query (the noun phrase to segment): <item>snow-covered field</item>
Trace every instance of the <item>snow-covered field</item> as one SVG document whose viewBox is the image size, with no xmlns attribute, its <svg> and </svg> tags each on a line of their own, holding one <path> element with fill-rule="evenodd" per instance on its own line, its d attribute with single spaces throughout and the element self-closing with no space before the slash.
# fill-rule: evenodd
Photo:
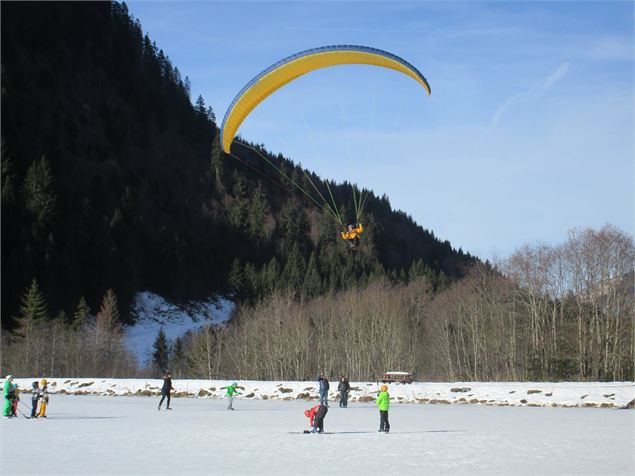
<svg viewBox="0 0 635 476">
<path fill-rule="evenodd" d="M 455 474 L 543 475 L 634 475 L 634 411 L 597 408 L 547 408 L 456 405 L 392 404 L 390 411 L 391 434 L 377 434 L 378 412 L 372 403 L 352 403 L 344 410 L 333 403 L 325 420 L 326 435 L 305 435 L 301 433 L 307 422 L 302 412 L 313 402 L 298 401 L 239 399 L 234 403 L 236 412 L 227 411 L 223 400 L 204 398 L 177 398 L 172 401 L 173 411 L 157 411 L 158 397 L 73 396 L 56 394 L 51 396 L 48 420 L 4 419 L 0 421 L 1 473 L 9 475 L 32 474 L 106 474 L 129 475 L 160 474 L 178 475 L 211 474 L 229 475 L 366 474 L 390 475 Z"/>
<path fill-rule="evenodd" d="M 635 406 L 635 382 L 552 383 L 546 382 L 417 382 L 412 384 L 389 384 L 392 401 L 399 403 L 458 404 L 474 404 L 504 406 L 585 407 L 622 408 Z M 140 396 L 159 395 L 163 380 L 127 379 L 64 378 L 48 377 L 50 392 L 79 395 Z M 244 399 L 267 400 L 316 400 L 319 396 L 317 382 L 294 382 L 246 381 L 238 381 L 243 390 Z M 220 389 L 232 381 L 204 380 L 174 380 L 173 385 L 179 397 L 199 397 L 222 398 L 225 391 Z M 378 387 L 377 382 L 351 382 L 350 401 L 363 403 L 374 400 Z M 33 379 L 15 379 L 21 389 L 30 390 Z M 337 381 L 331 383 L 330 400 L 337 397 Z"/>
</svg>

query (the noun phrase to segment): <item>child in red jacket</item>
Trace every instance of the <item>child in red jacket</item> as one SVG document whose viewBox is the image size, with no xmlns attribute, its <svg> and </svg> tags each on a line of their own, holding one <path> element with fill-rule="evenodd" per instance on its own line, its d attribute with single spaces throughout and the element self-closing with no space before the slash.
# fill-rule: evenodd
<svg viewBox="0 0 635 476">
<path fill-rule="evenodd" d="M 305 433 L 324 433 L 324 418 L 329 409 L 324 405 L 317 405 L 308 410 L 304 412 L 306 417 L 308 417 L 310 421 L 310 425 L 313 429 L 310 431 L 305 429 Z"/>
</svg>

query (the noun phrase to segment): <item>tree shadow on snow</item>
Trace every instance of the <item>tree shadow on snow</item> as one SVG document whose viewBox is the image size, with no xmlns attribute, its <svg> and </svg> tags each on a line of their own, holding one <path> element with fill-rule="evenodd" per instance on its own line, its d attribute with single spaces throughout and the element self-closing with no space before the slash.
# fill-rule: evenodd
<svg viewBox="0 0 635 476">
<path fill-rule="evenodd" d="M 431 430 L 411 431 L 407 431 L 391 430 L 388 434 L 410 434 L 433 433 L 447 433 L 462 432 L 466 432 L 469 430 Z M 381 432 L 373 431 L 338 431 L 332 433 L 336 434 L 375 434 Z"/>
<path fill-rule="evenodd" d="M 59 415 L 45 417 L 48 420 L 87 420 L 108 419 L 116 419 L 129 418 L 124 416 L 89 416 L 77 414 L 57 414 Z"/>
<path fill-rule="evenodd" d="M 449 433 L 462 432 L 466 432 L 469 430 L 427 430 L 425 431 L 421 431 L 424 433 Z M 417 433 L 422 433 L 420 432 L 414 432 Z M 409 432 L 404 432 L 407 433 Z"/>
<path fill-rule="evenodd" d="M 265 409 L 245 408 L 235 408 L 234 411 L 243 413 L 248 412 L 266 412 L 281 411 L 281 409 Z M 233 410 L 228 410 L 225 408 L 210 408 L 212 409 L 207 409 L 204 411 L 209 412 L 230 412 Z"/>
<path fill-rule="evenodd" d="M 392 431 L 388 434 L 410 434 L 433 433 L 449 433 L 462 432 L 466 432 L 469 430 L 422 430 L 420 431 Z M 324 432 L 324 434 L 377 434 L 380 432 L 374 431 L 337 431 L 333 432 Z M 301 434 L 304 432 L 287 432 L 290 434 Z"/>
</svg>

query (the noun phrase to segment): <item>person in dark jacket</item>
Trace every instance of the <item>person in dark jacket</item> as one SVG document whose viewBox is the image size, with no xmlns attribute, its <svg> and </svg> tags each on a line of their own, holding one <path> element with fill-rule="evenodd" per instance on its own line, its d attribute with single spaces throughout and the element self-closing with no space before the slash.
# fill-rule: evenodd
<svg viewBox="0 0 635 476">
<path fill-rule="evenodd" d="M 340 382 L 338 386 L 338 390 L 340 393 L 340 401 L 339 406 L 343 408 L 347 407 L 348 398 L 348 394 L 350 390 L 350 385 L 346 377 L 342 376 Z"/>
<path fill-rule="evenodd" d="M 319 388 L 320 400 L 320 404 L 328 407 L 328 393 L 330 386 L 328 379 L 322 374 L 321 374 L 318 380 Z"/>
<path fill-rule="evenodd" d="M 37 418 L 37 416 L 38 402 L 41 396 L 41 390 L 40 390 L 38 381 L 34 381 L 32 384 L 32 397 L 31 395 L 32 405 L 31 418 Z"/>
<path fill-rule="evenodd" d="M 161 392 L 162 397 L 158 406 L 158 410 L 161 411 L 161 406 L 164 400 L 167 396 L 167 410 L 172 410 L 170 406 L 170 402 L 171 396 L 170 392 L 175 389 L 172 386 L 171 375 L 169 371 L 164 375 L 163 380 L 164 380 Z"/>
</svg>

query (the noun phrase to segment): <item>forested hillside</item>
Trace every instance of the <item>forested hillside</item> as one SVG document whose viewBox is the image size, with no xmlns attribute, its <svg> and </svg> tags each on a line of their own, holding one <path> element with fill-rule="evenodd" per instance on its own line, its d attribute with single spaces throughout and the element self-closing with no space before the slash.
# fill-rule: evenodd
<svg viewBox="0 0 635 476">
<path fill-rule="evenodd" d="M 437 285 L 462 274 L 463 268 L 476 260 L 435 237 L 402 212 L 392 210 L 388 198 L 369 191 L 363 219 L 367 227 L 361 252 L 352 255 L 338 236 L 340 230 L 334 220 L 291 188 L 284 176 L 302 180 L 304 173 L 291 159 L 269 153 L 262 145 L 237 150 L 240 161 L 222 154 L 218 146 L 216 116 L 202 96 L 192 100 L 189 80 L 143 32 L 140 22 L 131 18 L 124 4 L 104 2 L 2 2 L 2 326 L 11 327 L 19 316 L 20 298 L 36 279 L 46 299 L 49 316 L 72 315 L 82 297 L 94 312 L 106 290 L 112 288 L 118 299 L 122 322 L 129 320 L 128 306 L 134 293 L 146 289 L 172 299 L 183 300 L 225 293 L 252 302 L 276 289 L 292 288 L 298 296 L 310 297 L 379 278 L 405 282 L 423 274 Z M 337 201 L 345 212 L 353 209 L 352 184 L 329 184 Z M 277 175 L 258 154 L 275 163 L 286 175 Z M 322 188 L 326 184 L 308 170 L 307 174 Z"/>
</svg>

